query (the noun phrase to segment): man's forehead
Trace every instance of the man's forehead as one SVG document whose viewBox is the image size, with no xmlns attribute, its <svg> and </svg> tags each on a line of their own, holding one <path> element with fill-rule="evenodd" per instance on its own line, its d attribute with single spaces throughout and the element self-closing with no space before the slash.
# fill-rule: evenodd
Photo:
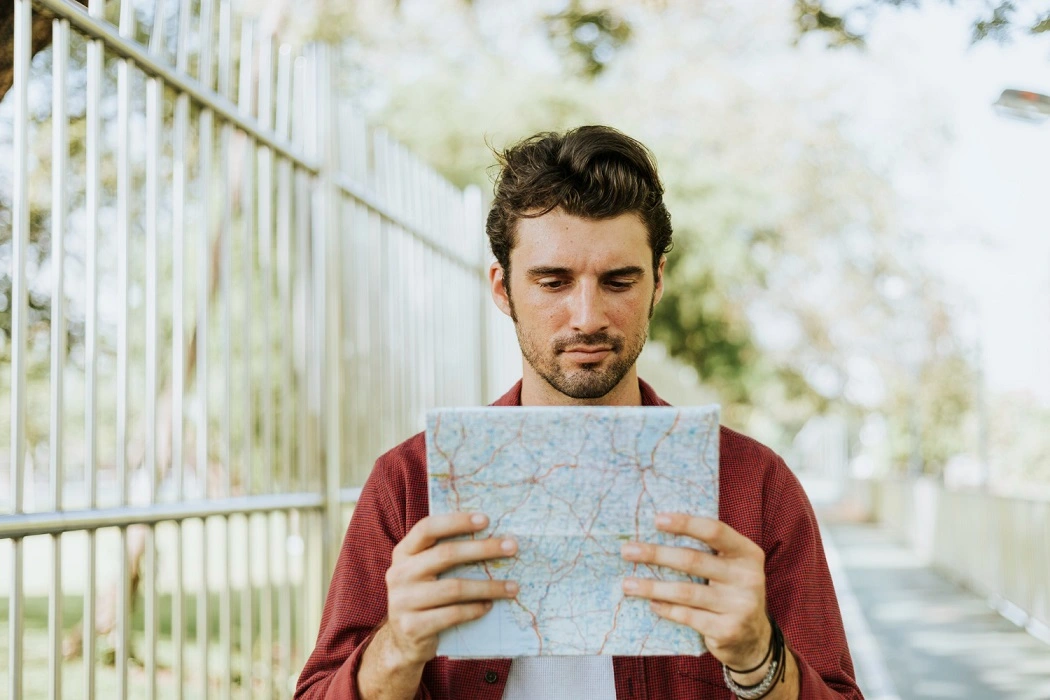
<svg viewBox="0 0 1050 700">
<path fill-rule="evenodd" d="M 558 208 L 540 217 L 520 219 L 517 223 L 513 256 L 527 267 L 559 267 L 573 269 L 583 267 L 605 271 L 638 265 L 640 260 L 647 260 L 650 254 L 647 229 L 637 214 L 630 213 L 607 219 L 589 219 L 573 216 Z"/>
</svg>

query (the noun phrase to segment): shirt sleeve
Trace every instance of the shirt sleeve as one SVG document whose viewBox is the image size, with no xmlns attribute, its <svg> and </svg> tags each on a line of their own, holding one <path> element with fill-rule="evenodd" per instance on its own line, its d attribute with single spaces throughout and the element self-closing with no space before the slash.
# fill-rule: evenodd
<svg viewBox="0 0 1050 700">
<path fill-rule="evenodd" d="M 300 675 L 294 696 L 295 700 L 359 700 L 356 680 L 364 650 L 387 616 L 385 575 L 390 565 L 393 548 L 405 535 L 405 500 L 396 493 L 402 485 L 396 471 L 381 457 L 366 483 L 353 513 L 334 572 L 323 611 L 317 642 Z M 416 694 L 417 700 L 427 700 L 431 696 L 422 686 Z"/>
<path fill-rule="evenodd" d="M 820 531 L 811 505 L 796 477 L 781 459 L 777 458 L 772 477 L 768 482 L 763 517 L 766 535 L 767 608 L 783 631 L 787 645 L 795 655 L 799 671 L 800 698 L 804 700 L 862 700 L 862 695 L 856 683 L 853 665 L 846 640 L 836 596 L 824 553 Z"/>
</svg>

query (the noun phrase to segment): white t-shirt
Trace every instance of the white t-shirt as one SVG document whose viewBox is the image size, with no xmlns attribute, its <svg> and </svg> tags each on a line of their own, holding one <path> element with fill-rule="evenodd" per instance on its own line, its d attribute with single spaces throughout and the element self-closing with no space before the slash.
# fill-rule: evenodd
<svg viewBox="0 0 1050 700">
<path fill-rule="evenodd" d="M 517 658 L 513 660 L 504 691 L 503 700 L 555 700 L 585 698 L 589 700 L 616 700 L 612 656 L 541 656 Z"/>
</svg>

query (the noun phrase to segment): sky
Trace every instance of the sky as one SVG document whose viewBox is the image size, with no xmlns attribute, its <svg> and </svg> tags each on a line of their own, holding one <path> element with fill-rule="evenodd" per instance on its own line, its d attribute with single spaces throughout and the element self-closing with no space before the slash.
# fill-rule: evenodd
<svg viewBox="0 0 1050 700">
<path fill-rule="evenodd" d="M 906 46 L 916 82 L 937 84 L 937 104 L 951 133 L 945 156 L 922 173 L 897 173 L 896 186 L 914 192 L 913 225 L 927 233 L 920 253 L 924 264 L 943 278 L 975 350 L 980 342 L 987 385 L 994 392 L 1030 392 L 1045 405 L 1050 405 L 1050 219 L 1047 215 L 1047 195 L 1050 190 L 1050 122 L 1034 124 L 1002 117 L 991 106 L 1004 88 L 1021 88 L 1050 94 L 1050 38 L 1022 36 L 1007 46 L 988 41 L 972 46 L 969 40 L 973 9 L 929 3 L 922 10 L 888 11 L 877 20 L 870 35 L 871 55 L 891 60 L 896 47 Z M 887 109 L 905 109 L 905 105 L 888 105 Z"/>
</svg>

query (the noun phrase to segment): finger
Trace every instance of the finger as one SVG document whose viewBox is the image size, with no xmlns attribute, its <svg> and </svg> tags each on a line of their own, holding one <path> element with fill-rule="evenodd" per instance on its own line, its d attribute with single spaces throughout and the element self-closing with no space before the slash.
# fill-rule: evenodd
<svg viewBox="0 0 1050 700">
<path fill-rule="evenodd" d="M 721 555 L 734 556 L 747 556 L 764 555 L 760 547 L 728 525 L 716 519 L 679 513 L 659 513 L 656 518 L 657 529 L 670 533 L 688 536 L 701 541 L 708 545 Z"/>
<path fill-rule="evenodd" d="M 623 588 L 626 595 L 677 604 L 718 613 L 726 612 L 726 599 L 720 592 L 706 585 L 680 581 L 660 581 L 652 579 L 632 578 L 624 579 Z"/>
<path fill-rule="evenodd" d="M 656 601 L 650 601 L 650 609 L 660 617 L 690 627 L 704 636 L 713 636 L 713 631 L 717 629 L 718 620 L 717 614 L 709 611 L 701 610 L 682 605 Z"/>
<path fill-rule="evenodd" d="M 458 535 L 476 532 L 487 526 L 488 518 L 482 513 L 448 513 L 439 515 L 428 516 L 420 520 L 398 544 L 394 549 L 394 556 L 399 555 L 411 556 L 430 548 L 440 540 Z"/>
<path fill-rule="evenodd" d="M 480 601 L 453 605 L 412 613 L 405 622 L 413 629 L 413 636 L 420 639 L 434 636 L 443 631 L 455 626 L 481 617 L 489 611 L 494 604 L 490 601 Z"/>
<path fill-rule="evenodd" d="M 513 581 L 462 579 L 446 579 L 442 580 L 422 582 L 400 587 L 390 591 L 390 604 L 392 608 L 407 610 L 423 611 L 460 603 L 512 598 L 518 593 L 518 585 Z"/>
<path fill-rule="evenodd" d="M 667 567 L 680 572 L 715 581 L 725 581 L 729 576 L 730 562 L 713 554 L 690 548 L 665 546 L 648 543 L 628 542 L 621 547 L 621 554 L 625 560 Z"/>
<path fill-rule="evenodd" d="M 482 540 L 454 540 L 442 542 L 412 557 L 404 563 L 403 574 L 410 580 L 423 580 L 435 577 L 439 574 L 459 564 L 478 562 L 511 556 L 517 552 L 517 543 L 510 539 L 489 538 Z"/>
</svg>

